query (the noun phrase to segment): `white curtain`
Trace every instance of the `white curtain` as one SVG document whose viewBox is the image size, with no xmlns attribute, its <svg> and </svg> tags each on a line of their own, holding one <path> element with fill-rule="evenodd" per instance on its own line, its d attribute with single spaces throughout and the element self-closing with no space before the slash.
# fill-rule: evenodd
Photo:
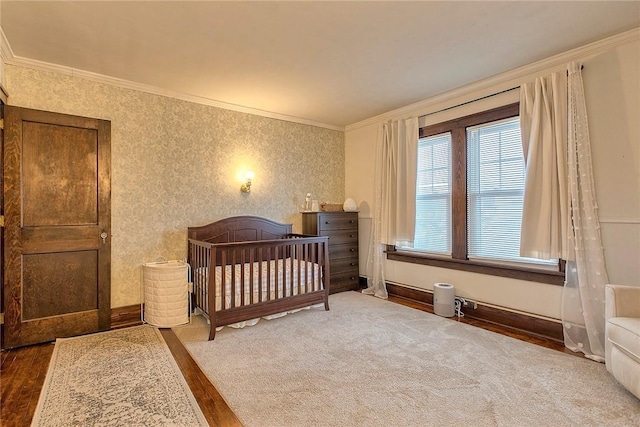
<svg viewBox="0 0 640 427">
<path fill-rule="evenodd" d="M 521 255 L 541 259 L 561 258 L 567 260 L 565 282 L 562 299 L 562 316 L 565 344 L 570 350 L 583 352 L 586 357 L 604 362 L 604 287 L 608 281 L 598 219 L 590 150 L 590 143 L 581 69 L 581 63 L 568 64 L 567 70 L 539 78 L 521 87 L 520 115 L 523 147 L 526 166 L 526 175 L 521 238 Z"/>
<path fill-rule="evenodd" d="M 418 118 L 411 118 L 382 124 L 379 129 L 376 147 L 375 176 L 375 188 L 370 243 L 366 269 L 368 280 L 368 287 L 362 293 L 372 294 L 383 299 L 388 298 L 384 274 L 384 253 L 387 245 L 396 245 L 413 246 L 415 226 L 415 207 L 417 168 Z"/>
<path fill-rule="evenodd" d="M 535 81 L 522 85 L 520 93 L 520 116 L 522 141 L 526 172 L 520 247 L 520 256 L 548 260 L 568 257 L 567 247 L 568 208 L 566 156 L 567 132 L 567 73 L 563 71 L 544 77 L 535 78 Z"/>
<path fill-rule="evenodd" d="M 573 247 L 575 256 L 568 259 L 566 269 L 566 280 L 563 293 L 562 310 L 565 344 L 570 350 L 583 352 L 586 357 L 604 363 L 605 311 L 605 286 L 608 281 L 601 238 L 592 168 L 589 132 L 581 68 L 581 64 L 573 63 L 568 65 L 568 171 L 572 229 L 569 235 L 569 241 Z"/>
</svg>

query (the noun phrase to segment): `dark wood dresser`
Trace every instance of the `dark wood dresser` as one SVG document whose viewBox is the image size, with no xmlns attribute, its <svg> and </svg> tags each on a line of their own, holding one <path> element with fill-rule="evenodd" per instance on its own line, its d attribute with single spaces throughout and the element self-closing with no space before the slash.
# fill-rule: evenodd
<svg viewBox="0 0 640 427">
<path fill-rule="evenodd" d="M 358 212 L 302 212 L 302 222 L 303 234 L 329 236 L 330 282 L 330 292 L 333 293 L 351 290 L 357 290 L 359 286 L 358 229 Z"/>
</svg>

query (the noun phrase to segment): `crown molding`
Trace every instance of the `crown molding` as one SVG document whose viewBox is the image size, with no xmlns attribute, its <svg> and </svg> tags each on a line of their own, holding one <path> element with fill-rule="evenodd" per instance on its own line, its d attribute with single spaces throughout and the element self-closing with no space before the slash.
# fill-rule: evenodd
<svg viewBox="0 0 640 427">
<path fill-rule="evenodd" d="M 14 56 L 5 34 L 1 26 L 0 28 L 0 99 L 6 104 L 8 96 L 8 92 L 7 91 L 4 84 L 4 65 L 8 60 Z"/>
<path fill-rule="evenodd" d="M 7 38 L 1 26 L 0 29 L 0 59 L 6 63 L 14 57 L 14 55 Z"/>
<path fill-rule="evenodd" d="M 5 64 L 65 75 L 123 88 L 209 106 L 274 119 L 333 130 L 344 132 L 344 126 L 339 126 L 293 116 L 238 105 L 198 96 L 191 95 L 158 87 L 87 71 L 18 56 L 14 54 L 4 33 L 0 27 L 0 58 Z M 0 89 L 4 90 L 1 84 Z"/>
<path fill-rule="evenodd" d="M 521 84 L 525 77 L 557 67 L 563 66 L 570 62 L 582 60 L 600 54 L 616 47 L 640 40 L 640 26 L 606 38 L 524 66 L 451 90 L 417 102 L 346 126 L 345 133 L 350 131 L 389 120 L 394 120 L 399 118 L 427 114 L 434 106 L 469 96 L 483 97 L 506 89 L 514 84 Z M 471 98 L 461 102 L 469 102 Z"/>
</svg>

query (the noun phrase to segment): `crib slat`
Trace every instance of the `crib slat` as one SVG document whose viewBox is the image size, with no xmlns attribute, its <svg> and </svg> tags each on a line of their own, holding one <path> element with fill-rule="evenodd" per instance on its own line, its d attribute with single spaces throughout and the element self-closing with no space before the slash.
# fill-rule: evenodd
<svg viewBox="0 0 640 427">
<path fill-rule="evenodd" d="M 236 251 L 232 250 L 228 252 L 230 252 L 231 260 L 231 295 L 233 295 L 233 302 L 231 303 L 231 307 L 236 307 L 238 304 L 238 300 L 236 296 L 238 292 L 238 279 L 237 274 L 236 267 L 238 263 L 236 255 Z"/>
<path fill-rule="evenodd" d="M 279 272 L 278 271 L 278 252 L 277 247 L 273 247 L 273 263 L 272 270 L 273 268 L 272 275 L 273 275 L 272 284 L 273 288 L 271 292 L 271 300 L 276 299 L 278 298 L 277 294 L 278 290 L 277 288 L 278 276 Z"/>
<path fill-rule="evenodd" d="M 306 278 L 306 271 L 303 271 L 304 251 L 305 245 L 301 244 L 297 246 L 299 247 L 300 254 L 297 258 L 298 267 L 298 294 L 306 292 L 303 286 L 305 282 Z M 303 275 L 304 272 L 304 277 Z"/>
<path fill-rule="evenodd" d="M 280 268 L 281 264 L 280 255 L 280 251 L 278 246 L 275 246 L 275 256 L 276 260 L 275 267 L 275 277 L 276 277 L 274 285 L 275 287 L 275 299 L 281 299 L 281 287 L 277 284 L 282 283 L 283 279 L 281 275 L 281 271 L 283 272 L 284 270 Z"/>
<path fill-rule="evenodd" d="M 289 280 L 284 282 L 284 285 L 289 284 L 287 291 L 288 291 L 288 296 L 294 295 L 293 294 L 294 287 L 295 285 L 294 268 L 294 264 L 293 253 L 290 253 L 284 258 L 289 260 Z"/>
<path fill-rule="evenodd" d="M 282 285 L 282 297 L 284 298 L 288 296 L 288 292 L 290 292 L 290 286 L 286 287 L 290 276 L 289 270 L 290 272 L 290 265 L 287 269 L 287 258 L 286 247 L 281 246 L 282 250 L 282 257 L 283 275 L 281 283 Z"/>
<path fill-rule="evenodd" d="M 203 300 L 204 299 L 202 294 L 206 285 L 202 282 L 205 282 L 207 277 L 205 271 L 201 269 L 203 268 L 203 263 L 202 259 L 204 250 L 204 248 L 198 246 L 197 249 L 196 261 L 198 268 L 198 272 L 197 281 L 198 283 L 196 287 L 196 302 L 199 307 L 204 307 Z"/>
<path fill-rule="evenodd" d="M 249 285 L 248 283 L 249 291 L 249 304 L 255 304 L 254 297 L 254 264 L 255 262 L 254 257 L 254 253 L 255 249 L 250 248 L 248 249 L 249 253 Z"/>
<path fill-rule="evenodd" d="M 296 280 L 297 282 L 297 293 L 298 295 L 302 293 L 302 261 L 301 257 L 303 256 L 302 251 L 303 245 L 296 245 L 296 253 L 298 254 L 294 259 L 296 260 L 297 264 L 297 270 L 298 272 Z"/>
<path fill-rule="evenodd" d="M 321 261 L 319 263 L 322 267 L 323 269 L 318 272 L 318 281 L 324 281 L 325 276 L 326 278 L 326 273 L 324 272 L 324 268 L 325 268 L 328 261 L 325 256 L 326 252 L 326 246 L 322 245 L 324 246 L 318 248 L 318 256 Z"/>
<path fill-rule="evenodd" d="M 264 264 L 262 261 L 264 260 L 263 255 L 263 249 L 264 248 L 260 247 L 257 249 L 258 255 L 258 259 L 260 262 L 259 266 L 258 279 L 258 301 L 261 302 L 263 301 L 262 291 L 263 289 L 263 268 Z"/>
<path fill-rule="evenodd" d="M 310 284 L 307 290 L 308 292 L 314 290 L 313 284 L 314 272 L 315 270 L 313 262 L 314 262 L 311 253 L 312 250 L 314 245 L 309 245 L 309 246 L 305 255 L 306 255 L 307 262 L 308 268 L 306 269 L 307 275 L 307 283 Z"/>
<path fill-rule="evenodd" d="M 246 276 L 245 267 L 245 253 L 244 249 L 240 249 L 239 254 L 239 259 L 235 265 L 234 263 L 234 269 L 240 268 L 240 279 L 238 283 L 240 290 L 240 306 L 245 306 L 245 287 L 246 283 L 245 280 Z"/>
<path fill-rule="evenodd" d="M 271 278 L 271 248 L 266 248 L 265 254 L 266 268 L 266 275 L 265 279 L 266 281 L 266 285 L 265 289 L 266 293 L 265 300 L 268 301 L 270 300 Z"/>
<path fill-rule="evenodd" d="M 304 255 L 305 282 L 305 292 L 309 292 L 313 290 L 313 284 L 310 280 L 310 276 L 309 272 L 310 266 L 313 271 L 313 267 L 314 266 L 310 265 L 309 255 L 309 251 L 312 244 L 308 244 L 305 248 Z"/>
<path fill-rule="evenodd" d="M 222 309 L 230 308 L 235 306 L 235 291 L 234 287 L 235 277 L 235 270 L 231 264 L 230 267 L 231 275 L 230 279 L 230 283 L 227 283 L 227 266 L 230 261 L 228 258 L 228 250 L 221 250 L 221 258 L 222 282 L 220 290 L 221 298 L 221 305 Z M 227 299 L 226 290 L 228 285 L 230 288 L 230 301 L 231 302 L 227 303 Z"/>
<path fill-rule="evenodd" d="M 304 292 L 308 292 L 312 289 L 309 289 L 309 266 L 308 251 L 310 244 L 305 244 L 304 247 L 303 255 L 304 265 L 304 275 L 305 279 L 304 284 Z"/>
<path fill-rule="evenodd" d="M 318 260 L 317 262 L 320 266 L 322 261 L 318 258 L 316 248 L 317 250 L 318 245 L 316 244 L 317 245 L 312 245 L 311 252 L 311 259 L 314 260 Z M 316 284 L 316 272 L 314 268 L 312 271 L 312 283 Z M 315 289 L 315 284 L 314 286 L 314 291 Z"/>
<path fill-rule="evenodd" d="M 277 281 L 278 288 L 279 292 L 278 299 L 286 297 L 286 288 L 285 284 L 287 272 L 285 261 L 286 258 L 284 252 L 284 248 L 280 246 L 276 246 L 278 247 L 278 271 L 280 276 Z"/>
<path fill-rule="evenodd" d="M 283 294 L 283 298 L 289 296 L 291 286 L 290 281 L 291 283 L 291 263 L 287 264 L 288 259 L 288 255 L 287 251 L 289 248 L 282 246 L 282 251 L 283 273 L 282 288 Z M 287 285 L 289 282 L 289 286 Z"/>
</svg>

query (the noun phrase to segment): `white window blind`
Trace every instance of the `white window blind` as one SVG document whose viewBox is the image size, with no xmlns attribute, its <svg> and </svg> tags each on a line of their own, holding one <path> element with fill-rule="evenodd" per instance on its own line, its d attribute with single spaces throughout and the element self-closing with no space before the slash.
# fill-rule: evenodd
<svg viewBox="0 0 640 427">
<path fill-rule="evenodd" d="M 416 193 L 416 223 L 414 249 L 431 253 L 451 255 L 451 192 L 452 188 L 451 177 L 451 133 L 445 133 L 420 139 L 418 145 L 417 186 Z"/>
<path fill-rule="evenodd" d="M 519 118 L 517 117 L 467 128 L 467 215 L 468 237 L 468 257 L 521 262 L 530 262 L 530 260 L 519 256 L 520 237 L 525 173 L 520 132 Z"/>
</svg>

